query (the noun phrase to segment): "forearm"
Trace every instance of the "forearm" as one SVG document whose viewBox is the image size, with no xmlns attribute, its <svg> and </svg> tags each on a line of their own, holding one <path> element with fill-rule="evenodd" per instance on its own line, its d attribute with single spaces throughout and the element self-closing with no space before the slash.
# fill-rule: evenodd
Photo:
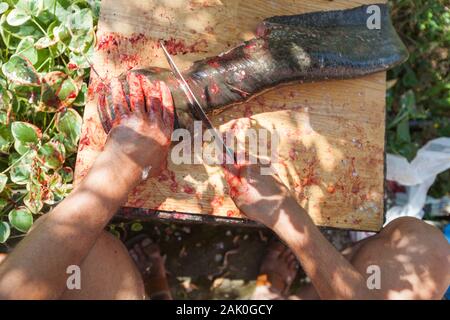
<svg viewBox="0 0 450 320">
<path fill-rule="evenodd" d="M 304 270 L 311 280 L 319 295 L 323 299 L 366 299 L 375 298 L 372 291 L 369 290 L 366 285 L 366 279 L 345 259 L 323 235 L 303 209 L 299 205 L 286 208 L 281 210 L 278 220 L 274 227 L 274 231 L 282 238 L 295 254 L 299 260 Z"/>
<path fill-rule="evenodd" d="M 44 217 L 43 221 L 39 222 L 19 244 L 10 255 L 0 266 L 0 298 L 34 298 L 43 299 L 59 297 L 66 287 L 67 276 L 66 271 L 69 265 L 80 265 L 98 238 L 103 229 L 119 207 L 126 199 L 128 193 L 138 180 L 141 172 L 139 167 L 122 156 L 109 150 L 100 154 L 90 172 L 78 187 L 61 203 L 52 211 Z"/>
</svg>

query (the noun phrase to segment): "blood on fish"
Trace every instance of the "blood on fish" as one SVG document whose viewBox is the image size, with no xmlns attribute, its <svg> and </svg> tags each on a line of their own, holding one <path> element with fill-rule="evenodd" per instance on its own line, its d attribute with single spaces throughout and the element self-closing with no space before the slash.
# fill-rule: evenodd
<svg viewBox="0 0 450 320">
<path fill-rule="evenodd" d="M 211 84 L 210 90 L 212 94 L 217 94 L 220 90 L 217 84 L 215 82 L 212 86 Z"/>
<path fill-rule="evenodd" d="M 214 68 L 218 68 L 222 66 L 221 65 L 217 60 L 216 58 L 213 58 L 209 60 L 208 59 L 207 64 L 210 66 Z"/>
</svg>

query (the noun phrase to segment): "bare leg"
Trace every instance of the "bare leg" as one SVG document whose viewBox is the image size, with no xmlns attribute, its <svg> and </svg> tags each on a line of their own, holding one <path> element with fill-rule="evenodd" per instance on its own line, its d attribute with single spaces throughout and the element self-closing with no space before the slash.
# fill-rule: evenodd
<svg viewBox="0 0 450 320">
<path fill-rule="evenodd" d="M 164 262 L 159 252 L 159 248 L 155 245 L 149 243 L 150 239 L 145 239 L 140 243 L 136 244 L 129 252 L 122 242 L 107 232 L 103 232 L 102 234 L 83 262 L 80 267 L 81 275 L 81 290 L 66 290 L 61 297 L 61 299 L 79 299 L 88 300 L 103 299 L 107 300 L 116 299 L 144 299 L 146 290 L 151 296 L 156 294 L 155 298 L 167 299 L 171 299 L 170 292 L 165 275 Z M 35 222 L 33 229 L 45 220 L 45 215 Z M 7 256 L 7 254 L 0 254 L 0 264 Z M 145 275 L 145 286 L 141 275 Z"/>
<path fill-rule="evenodd" d="M 61 299 L 87 300 L 138 299 L 144 299 L 145 295 L 143 280 L 135 264 L 128 253 L 122 242 L 107 232 L 103 232 L 90 252 L 83 262 L 80 267 L 81 279 L 81 289 L 67 290 L 62 294 Z M 0 254 L 0 263 L 8 256 L 5 254 Z"/>
<path fill-rule="evenodd" d="M 81 273 L 81 290 L 66 290 L 60 299 L 81 299 L 85 300 L 98 299 L 104 299 L 108 300 L 115 299 L 130 299 L 137 300 L 144 299 L 145 295 L 144 284 L 141 275 L 134 262 L 130 257 L 126 248 L 122 242 L 105 231 L 98 240 L 80 267 Z"/>
<path fill-rule="evenodd" d="M 413 218 L 404 217 L 395 220 L 388 224 L 378 235 L 360 241 L 353 248 L 344 250 L 343 254 L 361 274 L 367 274 L 367 268 L 371 265 L 379 266 L 381 273 L 381 290 L 385 299 L 441 299 L 449 284 L 450 278 L 450 247 L 440 231 L 420 220 Z M 296 298 L 302 299 L 318 299 L 319 297 L 313 286 L 309 285 L 301 289 Z"/>
</svg>

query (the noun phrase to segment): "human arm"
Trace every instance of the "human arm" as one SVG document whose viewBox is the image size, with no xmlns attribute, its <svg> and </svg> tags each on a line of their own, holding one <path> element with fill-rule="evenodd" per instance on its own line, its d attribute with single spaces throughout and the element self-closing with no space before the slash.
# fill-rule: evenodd
<svg viewBox="0 0 450 320">
<path fill-rule="evenodd" d="M 142 83 L 130 72 L 129 83 L 138 81 L 135 85 L 129 87 L 134 91 L 129 105 L 125 99 L 121 87 L 117 81 L 111 82 L 112 103 L 115 110 L 121 110 L 121 115 L 115 122 L 104 149 L 99 155 L 88 174 L 72 193 L 49 213 L 39 220 L 33 228 L 0 265 L 0 299 L 47 299 L 58 298 L 66 288 L 67 267 L 71 265 L 80 265 L 95 243 L 106 225 L 117 210 L 126 200 L 128 194 L 141 180 L 143 169 L 150 168 L 150 175 L 157 175 L 166 162 L 171 133 L 173 129 L 173 107 L 168 89 L 162 84 L 159 88 L 162 95 L 155 97 L 153 91 L 149 90 L 152 85 L 148 83 Z M 158 104 L 158 99 L 163 101 Z"/>
<path fill-rule="evenodd" d="M 275 176 L 261 175 L 259 166 L 247 166 L 228 166 L 225 171 L 225 177 L 230 187 L 230 193 L 238 208 L 248 217 L 264 224 L 271 229 L 287 244 L 297 257 L 306 273 L 310 278 L 320 297 L 324 299 L 371 299 L 376 298 L 375 293 L 367 288 L 365 277 L 353 267 L 349 261 L 328 242 L 306 212 L 297 202 L 285 185 Z"/>
</svg>

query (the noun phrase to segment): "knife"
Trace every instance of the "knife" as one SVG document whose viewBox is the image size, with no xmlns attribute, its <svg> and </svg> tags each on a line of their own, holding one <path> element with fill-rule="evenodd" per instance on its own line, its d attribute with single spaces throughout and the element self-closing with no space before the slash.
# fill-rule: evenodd
<svg viewBox="0 0 450 320">
<path fill-rule="evenodd" d="M 237 158 L 235 152 L 225 144 L 220 132 L 215 128 L 205 112 L 199 101 L 191 89 L 189 85 L 181 73 L 170 55 L 164 45 L 162 40 L 160 41 L 160 45 L 163 50 L 165 56 L 167 60 L 172 72 L 180 83 L 182 91 L 183 91 L 188 99 L 191 110 L 196 115 L 198 115 L 207 128 L 211 130 L 215 136 L 215 140 L 220 148 L 225 150 L 229 157 L 233 158 L 234 163 L 237 163 Z"/>
</svg>

